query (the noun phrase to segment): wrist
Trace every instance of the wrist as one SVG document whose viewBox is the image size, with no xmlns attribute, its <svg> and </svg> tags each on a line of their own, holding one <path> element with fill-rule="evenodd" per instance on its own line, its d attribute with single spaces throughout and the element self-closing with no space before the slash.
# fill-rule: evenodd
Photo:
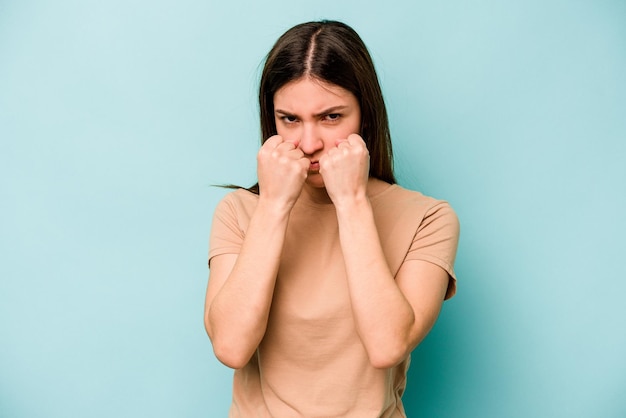
<svg viewBox="0 0 626 418">
<path fill-rule="evenodd" d="M 295 202 L 286 201 L 265 197 L 263 195 L 259 195 L 259 199 L 255 212 L 259 212 L 262 216 L 270 218 L 281 218 L 289 215 L 295 203 Z"/>
<path fill-rule="evenodd" d="M 335 206 L 338 216 L 345 215 L 349 215 L 361 212 L 362 211 L 371 211 L 371 202 L 366 194 L 354 194 L 356 195 L 349 196 L 339 199 L 333 202 Z"/>
</svg>

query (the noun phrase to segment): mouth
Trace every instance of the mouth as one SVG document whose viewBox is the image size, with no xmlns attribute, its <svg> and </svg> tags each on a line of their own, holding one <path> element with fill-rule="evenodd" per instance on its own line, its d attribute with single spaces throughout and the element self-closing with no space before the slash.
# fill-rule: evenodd
<svg viewBox="0 0 626 418">
<path fill-rule="evenodd" d="M 310 161 L 309 172 L 318 172 L 319 170 L 319 161 Z"/>
</svg>

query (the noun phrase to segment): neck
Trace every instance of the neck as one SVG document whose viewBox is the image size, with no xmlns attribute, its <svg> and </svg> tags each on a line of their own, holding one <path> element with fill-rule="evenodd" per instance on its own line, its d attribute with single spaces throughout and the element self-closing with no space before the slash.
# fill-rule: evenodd
<svg viewBox="0 0 626 418">
<path fill-rule="evenodd" d="M 300 195 L 299 200 L 320 205 L 326 205 L 324 204 L 332 205 L 333 203 L 324 187 L 315 187 L 305 184 Z M 383 181 L 370 177 L 368 181 L 367 193 L 369 197 L 375 196 L 390 186 L 389 184 Z"/>
<path fill-rule="evenodd" d="M 300 195 L 299 199 L 308 202 L 316 204 L 329 204 L 329 205 L 333 203 L 328 194 L 325 188 L 312 187 L 306 184 L 305 184 Z"/>
</svg>

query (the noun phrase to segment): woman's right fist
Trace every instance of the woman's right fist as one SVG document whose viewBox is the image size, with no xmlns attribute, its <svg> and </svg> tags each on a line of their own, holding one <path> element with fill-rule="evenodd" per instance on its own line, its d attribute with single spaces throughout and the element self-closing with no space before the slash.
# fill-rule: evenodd
<svg viewBox="0 0 626 418">
<path fill-rule="evenodd" d="M 259 194 L 264 199 L 270 199 L 292 206 L 300 194 L 308 173 L 310 162 L 299 148 L 297 141 L 286 141 L 279 135 L 274 135 L 266 140 L 262 146 L 257 156 L 257 172 L 259 183 Z"/>
</svg>

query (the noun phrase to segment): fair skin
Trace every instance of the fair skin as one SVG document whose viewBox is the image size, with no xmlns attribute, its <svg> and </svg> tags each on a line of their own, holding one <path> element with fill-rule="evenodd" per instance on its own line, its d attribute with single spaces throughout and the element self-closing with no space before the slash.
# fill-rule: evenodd
<svg viewBox="0 0 626 418">
<path fill-rule="evenodd" d="M 372 365 L 377 368 L 389 368 L 401 362 L 426 335 L 432 327 L 441 309 L 448 282 L 448 273 L 434 264 L 417 260 L 406 261 L 395 276 L 391 274 L 380 244 L 369 196 L 388 186 L 385 182 L 369 178 L 369 154 L 362 138 L 358 135 L 361 119 L 359 104 L 353 94 L 337 86 L 306 77 L 287 84 L 275 93 L 274 102 L 277 134 L 267 140 L 261 148 L 257 157 L 260 192 L 258 204 L 250 222 L 240 253 L 219 255 L 212 259 L 205 306 L 205 324 L 217 358 L 229 367 L 240 368 L 247 364 L 265 334 L 280 257 L 291 210 L 298 199 L 306 199 L 320 203 L 333 204 L 336 209 L 341 247 L 344 256 L 350 300 L 357 331 Z"/>
</svg>

